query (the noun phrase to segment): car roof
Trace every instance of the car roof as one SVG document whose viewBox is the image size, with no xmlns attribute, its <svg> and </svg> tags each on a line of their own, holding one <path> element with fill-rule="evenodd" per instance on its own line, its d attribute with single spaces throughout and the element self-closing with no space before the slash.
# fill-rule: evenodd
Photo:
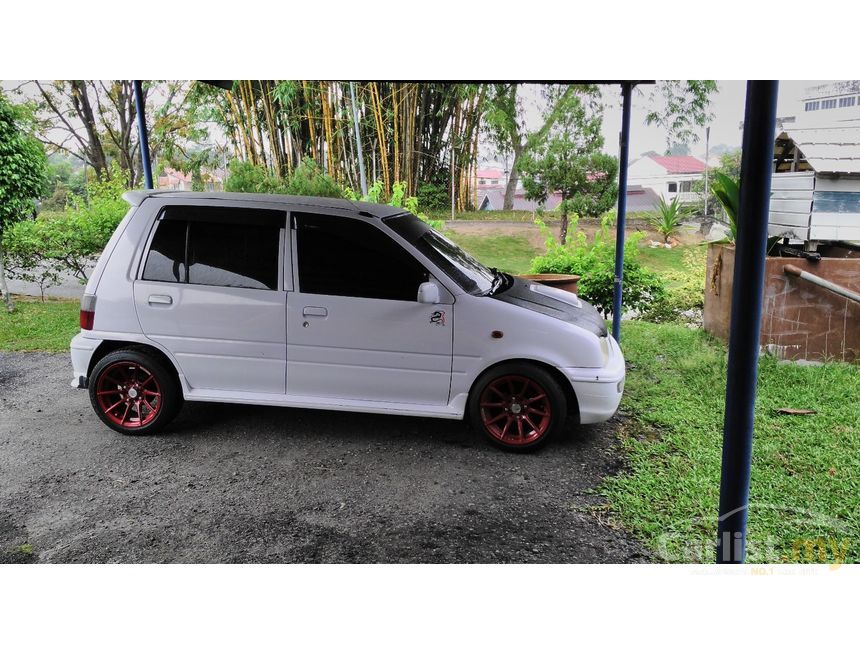
<svg viewBox="0 0 860 645">
<path fill-rule="evenodd" d="M 339 209 L 352 213 L 367 215 L 380 218 L 405 212 L 403 208 L 386 205 L 332 198 L 273 194 L 218 192 L 201 192 L 166 190 L 138 190 L 125 192 L 122 197 L 133 206 L 139 206 L 145 199 L 152 198 L 171 200 L 210 202 L 225 201 L 240 201 L 254 203 L 280 204 L 289 207 L 321 207 Z"/>
</svg>

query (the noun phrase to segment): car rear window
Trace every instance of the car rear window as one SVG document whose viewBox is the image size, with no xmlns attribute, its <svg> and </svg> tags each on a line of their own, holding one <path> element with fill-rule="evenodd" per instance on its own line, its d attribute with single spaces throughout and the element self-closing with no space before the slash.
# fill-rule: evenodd
<svg viewBox="0 0 860 645">
<path fill-rule="evenodd" d="M 148 253 L 143 275 L 143 280 L 148 280 L 216 286 L 275 290 L 278 284 L 281 231 L 285 222 L 285 214 L 281 212 L 256 209 L 175 206 L 164 210 L 161 216 Z"/>
</svg>

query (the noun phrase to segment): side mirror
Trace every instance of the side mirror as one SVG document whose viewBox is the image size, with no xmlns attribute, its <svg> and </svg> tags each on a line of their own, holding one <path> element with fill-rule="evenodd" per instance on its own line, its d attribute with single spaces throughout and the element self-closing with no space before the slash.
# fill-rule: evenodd
<svg viewBox="0 0 860 645">
<path fill-rule="evenodd" d="M 439 288 L 434 282 L 424 282 L 418 287 L 417 302 L 424 304 L 437 304 L 440 300 Z"/>
</svg>

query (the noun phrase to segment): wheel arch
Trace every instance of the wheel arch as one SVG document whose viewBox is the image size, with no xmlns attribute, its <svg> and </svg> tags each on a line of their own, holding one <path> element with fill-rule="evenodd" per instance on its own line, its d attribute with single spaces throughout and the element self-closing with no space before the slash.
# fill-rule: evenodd
<svg viewBox="0 0 860 645">
<path fill-rule="evenodd" d="M 153 345 L 142 343 L 140 341 L 126 340 L 114 340 L 103 340 L 92 354 L 87 370 L 87 375 L 88 379 L 92 375 L 92 371 L 100 360 L 112 352 L 122 349 L 143 351 L 158 358 L 167 368 L 171 370 L 176 378 L 178 383 L 182 383 L 182 379 L 181 374 L 171 358 L 161 349 Z"/>
<path fill-rule="evenodd" d="M 477 375 L 470 385 L 466 406 L 467 411 L 473 395 L 475 395 L 475 384 L 488 372 L 501 366 L 513 364 L 529 364 L 544 369 L 557 383 L 561 388 L 565 395 L 568 409 L 568 416 L 573 416 L 578 424 L 579 418 L 579 408 L 578 401 L 573 386 L 560 369 L 551 364 L 539 360 L 522 358 L 513 358 L 499 361 L 488 366 Z"/>
</svg>

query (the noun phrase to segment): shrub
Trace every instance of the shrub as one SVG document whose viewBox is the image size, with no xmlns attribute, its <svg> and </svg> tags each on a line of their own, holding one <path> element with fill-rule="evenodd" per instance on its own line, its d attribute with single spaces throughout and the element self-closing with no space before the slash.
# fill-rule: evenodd
<svg viewBox="0 0 860 645">
<path fill-rule="evenodd" d="M 650 214 L 648 218 L 649 224 L 654 227 L 656 231 L 662 235 L 665 243 L 669 243 L 669 238 L 679 230 L 685 217 L 689 214 L 689 210 L 684 208 L 679 202 L 677 197 L 668 202 L 661 194 L 659 199 L 655 204 L 656 212 Z"/>
<path fill-rule="evenodd" d="M 433 184 L 423 184 L 418 187 L 416 195 L 423 208 L 430 211 L 441 211 L 450 207 L 450 195 L 448 189 L 444 186 Z"/>
<path fill-rule="evenodd" d="M 698 323 L 701 319 L 701 314 L 704 304 L 704 292 L 706 276 L 706 246 L 697 246 L 685 250 L 683 261 L 685 271 L 670 271 L 663 275 L 671 286 L 652 302 L 650 307 L 641 314 L 640 318 L 649 322 L 664 323 L 669 322 Z"/>
<path fill-rule="evenodd" d="M 615 244 L 608 242 L 610 217 L 604 216 L 593 244 L 587 244 L 585 233 L 575 230 L 578 221 L 575 216 L 571 223 L 571 232 L 563 244 L 557 242 L 551 232 L 542 221 L 537 220 L 546 237 L 547 254 L 532 259 L 531 271 L 535 273 L 580 274 L 579 293 L 584 299 L 593 304 L 606 319 L 613 313 Z M 623 295 L 623 311 L 634 309 L 641 312 L 647 310 L 654 302 L 662 297 L 664 292 L 663 282 L 658 275 L 642 266 L 638 259 L 638 243 L 643 238 L 640 232 L 629 237 L 625 244 Z"/>
<path fill-rule="evenodd" d="M 720 203 L 728 216 L 729 224 L 729 233 L 728 237 L 729 241 L 735 241 L 737 233 L 737 225 L 739 209 L 739 183 L 729 176 L 715 170 L 711 189 L 712 193 Z"/>
<path fill-rule="evenodd" d="M 295 169 L 285 182 L 285 193 L 293 195 L 342 198 L 344 194 L 343 190 L 332 177 L 327 174 L 311 157 L 305 157 Z"/>
<path fill-rule="evenodd" d="M 228 178 L 225 183 L 225 191 L 232 192 L 281 194 L 342 198 L 344 191 L 331 176 L 326 173 L 311 157 L 305 157 L 289 176 L 284 179 L 277 177 L 265 167 L 255 165 L 249 162 L 234 160 L 230 162 Z"/>
<path fill-rule="evenodd" d="M 61 215 L 41 216 L 35 220 L 25 220 L 17 223 L 4 233 L 3 242 L 7 249 L 10 274 L 17 278 L 37 284 L 44 296 L 44 289 L 57 283 L 62 273 L 69 272 L 85 282 L 91 258 L 101 252 L 128 209 L 128 205 L 122 198 L 127 179 L 119 169 L 115 167 L 112 179 L 99 182 L 91 182 L 87 185 L 85 197 L 73 196 L 71 205 Z"/>
<path fill-rule="evenodd" d="M 265 168 L 245 161 L 234 159 L 229 164 L 228 176 L 224 185 L 225 191 L 231 192 L 254 193 L 286 193 L 283 181 L 276 177 Z"/>
<path fill-rule="evenodd" d="M 441 230 L 443 226 L 442 220 L 431 219 L 421 212 L 419 208 L 419 198 L 415 196 L 405 197 L 405 182 L 397 182 L 393 185 L 391 197 L 387 203 L 389 206 L 401 207 L 410 212 L 436 230 Z M 383 185 L 381 181 L 377 179 L 368 189 L 368 195 L 361 197 L 350 188 L 344 188 L 344 196 L 348 199 L 370 203 L 379 203 L 383 190 Z"/>
</svg>

